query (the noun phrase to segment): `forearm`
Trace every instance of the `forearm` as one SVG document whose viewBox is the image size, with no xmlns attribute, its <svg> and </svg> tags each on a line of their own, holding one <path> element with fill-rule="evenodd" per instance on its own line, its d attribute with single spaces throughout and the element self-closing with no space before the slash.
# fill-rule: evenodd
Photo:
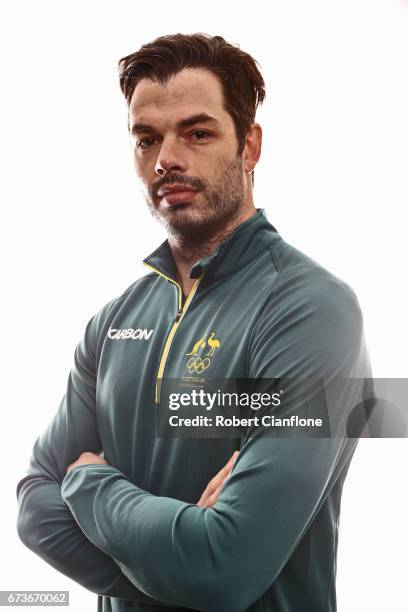
<svg viewBox="0 0 408 612">
<path fill-rule="evenodd" d="M 175 605 L 215 611 L 214 602 L 214 588 L 210 568 L 201 563 L 209 558 L 205 534 L 202 530 L 204 525 L 202 518 L 197 521 L 192 517 L 188 517 L 187 522 L 192 528 L 190 541 L 185 535 L 183 525 L 183 550 L 179 550 L 177 543 L 172 541 L 172 532 L 183 512 L 192 510 L 196 518 L 203 515 L 205 509 L 174 499 L 154 496 L 134 486 L 117 470 L 109 466 L 88 465 L 74 470 L 65 478 L 62 487 L 62 495 L 87 537 L 101 549 L 112 556 L 136 586 L 153 597 L 165 599 Z M 206 604 L 205 590 L 211 595 L 211 603 Z M 207 589 L 201 589 L 206 582 Z"/>
<path fill-rule="evenodd" d="M 98 548 L 84 535 L 61 496 L 60 483 L 33 478 L 26 478 L 19 486 L 19 510 L 17 526 L 19 537 L 26 546 L 50 565 L 68 577 L 96 594 L 145 603 L 156 603 L 139 590 L 127 579 L 113 559 Z"/>
<path fill-rule="evenodd" d="M 117 470 L 109 466 L 90 465 L 74 469 L 64 480 L 61 493 L 79 524 L 91 541 L 116 560 L 124 572 L 136 586 L 153 597 L 167 601 L 175 605 L 213 612 L 238 612 L 246 609 L 267 590 L 281 570 L 289 554 L 300 538 L 324 498 L 326 487 L 340 451 L 336 441 L 327 440 L 261 440 L 249 443 L 237 461 L 238 469 L 231 474 L 214 508 L 203 508 L 174 499 L 154 496 L 136 487 Z M 293 498 L 293 506 L 287 501 Z"/>
</svg>

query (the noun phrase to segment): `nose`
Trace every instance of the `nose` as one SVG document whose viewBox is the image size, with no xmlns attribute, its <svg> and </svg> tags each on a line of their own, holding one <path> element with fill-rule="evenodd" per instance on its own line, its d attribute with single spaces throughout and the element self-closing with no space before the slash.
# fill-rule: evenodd
<svg viewBox="0 0 408 612">
<path fill-rule="evenodd" d="M 170 172 L 184 173 L 187 169 L 187 162 L 183 154 L 181 145 L 174 140 L 163 140 L 155 166 L 155 173 L 161 177 Z"/>
</svg>

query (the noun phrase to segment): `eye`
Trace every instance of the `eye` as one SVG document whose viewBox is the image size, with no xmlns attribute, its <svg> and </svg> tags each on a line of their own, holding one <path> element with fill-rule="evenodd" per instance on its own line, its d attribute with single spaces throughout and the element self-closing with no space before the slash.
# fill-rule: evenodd
<svg viewBox="0 0 408 612">
<path fill-rule="evenodd" d="M 200 141 L 205 139 L 211 135 L 206 131 L 204 130 L 196 130 L 190 134 L 195 140 Z"/>
<path fill-rule="evenodd" d="M 146 149 L 153 145 L 155 141 L 155 138 L 151 137 L 143 137 L 136 142 L 136 146 L 139 148 L 144 149 Z"/>
</svg>

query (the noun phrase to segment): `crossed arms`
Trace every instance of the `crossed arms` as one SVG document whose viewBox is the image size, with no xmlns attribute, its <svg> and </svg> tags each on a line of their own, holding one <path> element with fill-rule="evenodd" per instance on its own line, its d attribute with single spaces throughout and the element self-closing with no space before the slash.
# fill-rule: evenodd
<svg viewBox="0 0 408 612">
<path fill-rule="evenodd" d="M 224 612 L 245 610 L 272 585 L 327 497 L 333 484 L 353 453 L 356 442 L 334 434 L 331 438 L 288 439 L 253 436 L 242 447 L 229 477 L 217 494 L 216 503 L 191 504 L 172 498 L 156 496 L 137 487 L 117 468 L 102 462 L 77 464 L 65 472 L 85 451 L 99 455 L 103 449 L 97 433 L 95 407 L 97 320 L 96 316 L 89 323 L 75 354 L 75 363 L 69 377 L 67 391 L 53 420 L 35 444 L 28 473 L 18 484 L 19 517 L 18 532 L 23 542 L 52 566 L 95 593 L 128 600 L 165 605 Z M 333 306 L 320 302 L 291 342 L 282 338 L 281 325 L 265 310 L 253 333 L 250 377 L 318 375 L 327 381 L 336 376 L 362 376 L 368 371 L 359 307 L 351 300 L 334 313 Z M 335 414 L 335 427 L 344 427 L 342 410 Z"/>
</svg>

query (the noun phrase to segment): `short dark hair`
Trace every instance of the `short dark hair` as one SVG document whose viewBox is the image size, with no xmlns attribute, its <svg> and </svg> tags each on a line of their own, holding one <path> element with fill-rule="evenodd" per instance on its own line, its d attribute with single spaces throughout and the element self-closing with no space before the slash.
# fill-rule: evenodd
<svg viewBox="0 0 408 612">
<path fill-rule="evenodd" d="M 238 142 L 238 155 L 242 153 L 249 127 L 255 120 L 256 108 L 265 100 L 265 83 L 253 57 L 239 48 L 225 41 L 223 37 L 199 33 L 187 35 L 179 34 L 162 36 L 144 45 L 136 52 L 121 59 L 118 66 L 120 86 L 129 106 L 134 90 L 141 79 L 148 78 L 164 85 L 173 76 L 185 68 L 204 68 L 219 78 L 222 87 L 225 109 L 233 119 Z"/>
</svg>

